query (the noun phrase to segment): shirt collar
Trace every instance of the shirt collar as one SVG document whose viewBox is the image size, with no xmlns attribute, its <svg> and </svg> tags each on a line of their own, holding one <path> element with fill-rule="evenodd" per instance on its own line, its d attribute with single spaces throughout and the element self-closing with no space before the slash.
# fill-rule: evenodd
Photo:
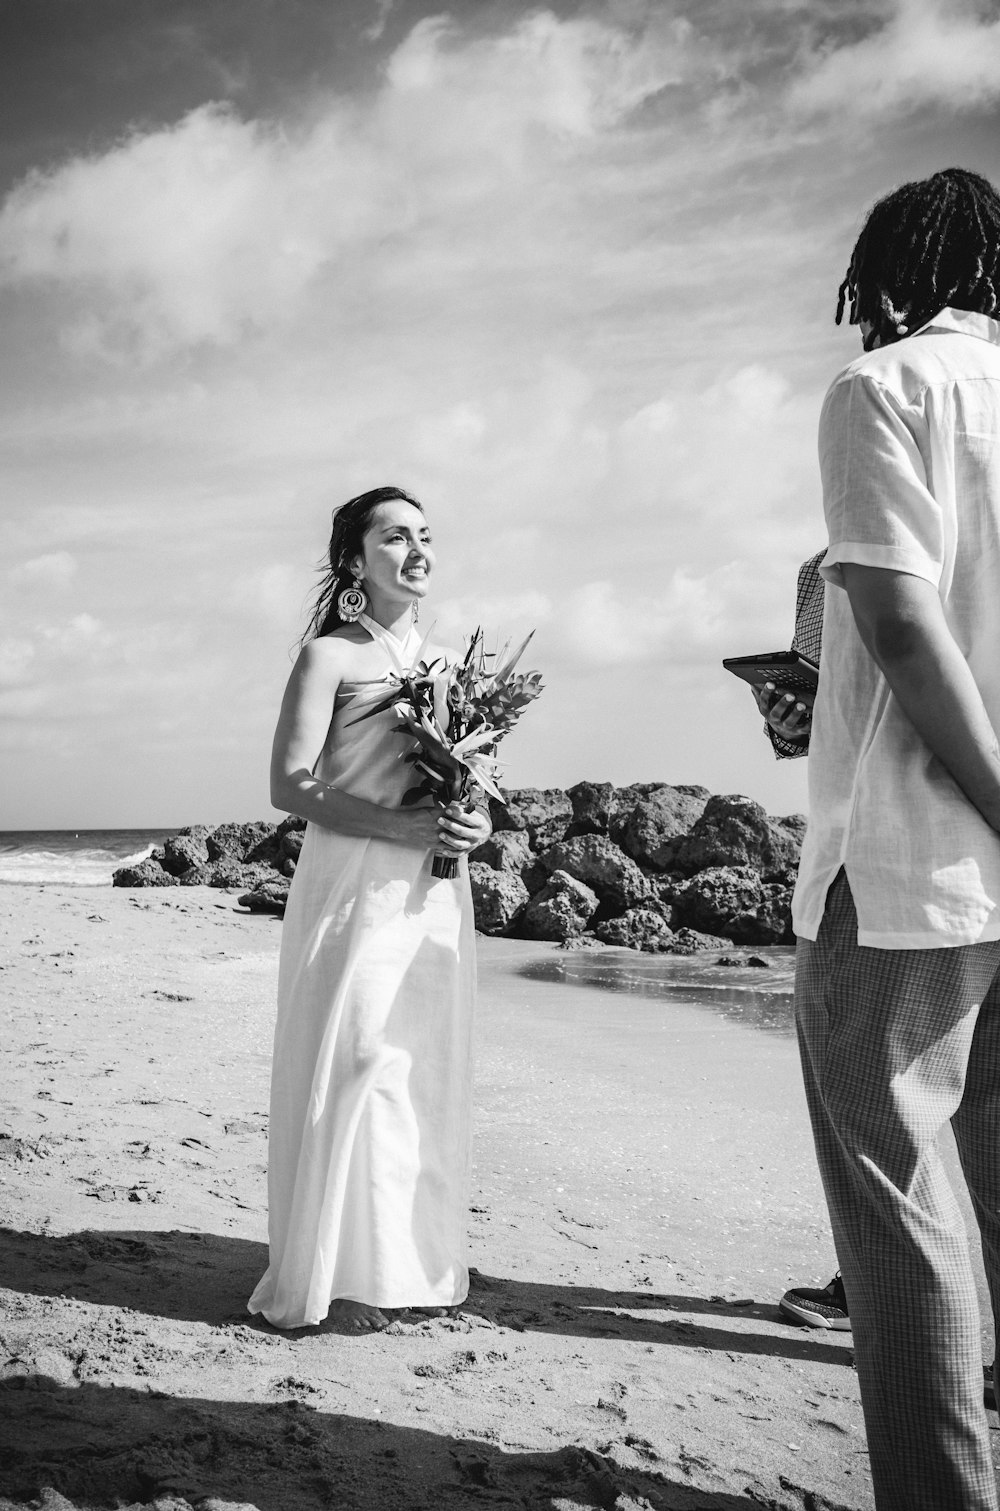
<svg viewBox="0 0 1000 1511">
<path fill-rule="evenodd" d="M 984 314 L 948 306 L 943 308 L 940 312 L 918 329 L 914 334 L 919 334 L 932 331 L 950 331 L 974 336 L 1000 346 L 1000 321 Z"/>
</svg>

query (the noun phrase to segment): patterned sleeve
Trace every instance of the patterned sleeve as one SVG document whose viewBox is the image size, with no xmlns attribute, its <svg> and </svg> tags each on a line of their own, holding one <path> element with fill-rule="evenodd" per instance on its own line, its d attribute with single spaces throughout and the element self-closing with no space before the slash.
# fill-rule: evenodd
<svg viewBox="0 0 1000 1511">
<path fill-rule="evenodd" d="M 795 625 L 792 648 L 818 664 L 821 652 L 825 583 L 818 573 L 826 552 L 821 551 L 800 566 L 797 582 Z M 765 722 L 764 727 L 777 759 L 792 759 L 804 757 L 808 752 L 808 741 L 803 744 L 786 741 Z"/>
</svg>

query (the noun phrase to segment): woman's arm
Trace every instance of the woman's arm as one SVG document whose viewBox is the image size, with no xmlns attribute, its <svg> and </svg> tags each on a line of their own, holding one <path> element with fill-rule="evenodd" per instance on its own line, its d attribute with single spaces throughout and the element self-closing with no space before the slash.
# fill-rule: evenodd
<svg viewBox="0 0 1000 1511">
<path fill-rule="evenodd" d="M 442 844 L 451 849 L 450 821 L 443 822 L 440 808 L 390 809 L 347 794 L 313 776 L 313 769 L 326 741 L 336 695 L 343 673 L 343 650 L 330 636 L 310 641 L 301 651 L 285 690 L 272 747 L 270 793 L 273 806 L 331 830 L 354 837 L 370 837 L 430 850 Z"/>
</svg>

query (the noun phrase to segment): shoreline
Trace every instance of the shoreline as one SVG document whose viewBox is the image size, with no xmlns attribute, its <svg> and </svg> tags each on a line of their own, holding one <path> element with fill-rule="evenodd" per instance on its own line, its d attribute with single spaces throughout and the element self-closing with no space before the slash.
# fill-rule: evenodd
<svg viewBox="0 0 1000 1511">
<path fill-rule="evenodd" d="M 46 1511 L 167 1511 L 319 1511 L 333 1505 L 365 1511 L 540 1505 L 796 1511 L 871 1511 L 871 1494 L 849 1334 L 821 1334 L 781 1323 L 774 1303 L 787 1284 L 825 1282 L 833 1259 L 791 1039 L 692 1004 L 524 969 L 614 959 L 649 970 L 663 959 L 481 938 L 474 1173 L 469 1219 L 473 1289 L 458 1316 L 348 1339 L 326 1326 L 284 1336 L 243 1310 L 264 1263 L 267 1088 L 280 922 L 242 913 L 218 890 L 139 892 L 41 884 L 0 893 L 8 943 L 0 973 L 10 1005 L 11 1096 L 0 1123 L 2 1306 L 0 1509 L 27 1511 L 51 1485 Z M 733 971 L 677 958 L 671 970 Z"/>
</svg>

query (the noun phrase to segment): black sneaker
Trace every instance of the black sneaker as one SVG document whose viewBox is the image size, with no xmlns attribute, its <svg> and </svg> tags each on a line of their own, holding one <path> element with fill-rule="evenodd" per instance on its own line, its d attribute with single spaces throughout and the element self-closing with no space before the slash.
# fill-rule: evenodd
<svg viewBox="0 0 1000 1511">
<path fill-rule="evenodd" d="M 836 1330 L 850 1330 L 851 1326 L 842 1278 L 839 1272 L 825 1288 L 795 1287 L 786 1292 L 780 1299 L 779 1308 L 790 1318 L 811 1327 Z"/>
</svg>

